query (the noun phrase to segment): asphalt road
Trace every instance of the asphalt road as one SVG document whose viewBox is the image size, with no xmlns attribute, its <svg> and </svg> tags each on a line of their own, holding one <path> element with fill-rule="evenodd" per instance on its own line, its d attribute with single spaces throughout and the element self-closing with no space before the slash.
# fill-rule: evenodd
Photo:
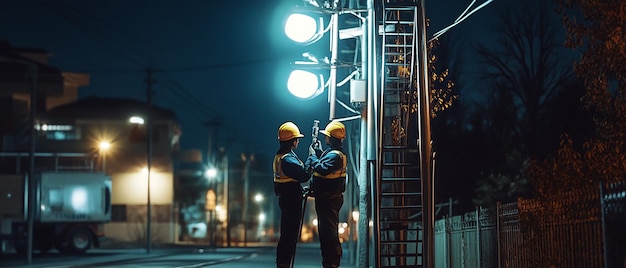
<svg viewBox="0 0 626 268">
<path fill-rule="evenodd" d="M 215 249 L 192 246 L 179 246 L 167 248 L 152 249 L 150 254 L 146 253 L 145 249 L 94 249 L 83 255 L 78 256 L 53 253 L 33 255 L 31 265 L 26 265 L 26 257 L 14 254 L 6 254 L 0 255 L 0 267 L 59 268 L 121 267 L 168 267 L 185 268 L 216 267 L 252 267 L 256 268 L 269 267 L 275 267 L 275 249 L 273 245 L 263 245 L 265 246 L 220 248 Z M 321 256 L 318 243 L 300 244 L 296 252 L 295 268 L 321 267 Z M 344 247 L 344 256 L 341 267 L 355 267 L 349 264 L 346 250 Z"/>
</svg>

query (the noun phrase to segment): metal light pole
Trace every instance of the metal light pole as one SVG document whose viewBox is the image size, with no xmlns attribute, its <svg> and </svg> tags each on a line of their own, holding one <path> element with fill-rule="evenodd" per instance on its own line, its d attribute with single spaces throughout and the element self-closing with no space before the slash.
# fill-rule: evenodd
<svg viewBox="0 0 626 268">
<path fill-rule="evenodd" d="M 152 151 L 152 134 L 150 120 L 148 118 L 146 127 L 148 132 L 147 159 L 147 217 L 146 244 L 146 248 L 147 254 L 150 254 L 151 248 L 151 173 Z"/>
<path fill-rule="evenodd" d="M 147 116 L 146 120 L 147 142 L 147 208 L 146 245 L 146 251 L 149 255 L 151 251 L 151 173 L 152 151 L 153 147 L 152 140 L 152 116 L 151 109 L 152 97 L 152 93 L 151 86 L 154 81 L 152 78 L 152 69 L 148 68 L 147 71 L 147 77 L 146 81 L 147 85 Z"/>
<path fill-rule="evenodd" d="M 426 220 L 423 220 L 423 243 L 424 267 L 433 268 L 435 263 L 434 258 L 434 184 L 432 173 L 432 157 L 431 128 L 430 121 L 431 117 L 430 104 L 430 91 L 428 87 L 428 81 L 429 77 L 428 70 L 427 47 L 426 22 L 425 9 L 425 1 L 421 0 L 418 10 L 419 16 L 419 25 L 421 33 L 419 37 L 419 70 L 421 71 L 419 77 L 419 86 L 420 90 L 419 95 L 420 118 L 421 122 L 420 126 L 421 140 L 421 144 L 420 148 L 421 152 L 421 164 L 420 168 L 423 188 L 423 216 Z"/>
<path fill-rule="evenodd" d="M 231 228 L 230 215 L 230 209 L 229 188 L 228 161 L 228 157 L 225 151 L 222 151 L 223 155 L 222 154 L 222 159 L 220 162 L 220 166 L 222 178 L 224 182 L 224 197 L 226 213 L 226 238 L 227 242 L 226 246 L 229 247 L 231 246 L 231 239 L 230 232 Z"/>
</svg>

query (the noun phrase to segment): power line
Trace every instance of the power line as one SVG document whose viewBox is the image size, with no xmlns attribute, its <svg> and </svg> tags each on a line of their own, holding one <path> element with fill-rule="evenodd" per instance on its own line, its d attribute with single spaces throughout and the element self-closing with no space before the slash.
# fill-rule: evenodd
<svg viewBox="0 0 626 268">
<path fill-rule="evenodd" d="M 151 58 L 143 52 L 129 45 L 133 36 L 129 33 L 101 18 L 94 16 L 87 11 L 78 8 L 64 1 L 42 1 L 38 3 L 52 13 L 60 17 L 79 30 L 88 33 L 109 47 L 113 48 L 113 52 L 141 67 L 135 68 L 120 68 L 89 70 L 86 69 L 73 71 L 95 74 L 114 73 L 127 74 L 132 73 L 143 74 L 146 70 L 146 59 Z M 220 115 L 217 111 L 206 104 L 187 90 L 172 77 L 171 73 L 190 72 L 228 68 L 272 62 L 282 61 L 282 59 L 278 58 L 268 58 L 254 59 L 236 62 L 230 62 L 190 67 L 168 68 L 163 68 L 151 67 L 150 70 L 154 73 L 163 73 L 167 79 L 162 80 L 163 89 L 172 93 L 175 98 L 187 104 L 178 107 L 192 112 L 192 116 L 197 118 L 201 122 L 212 116 L 214 117 Z M 240 136 L 239 130 L 230 124 L 224 124 L 222 127 L 229 129 L 229 138 Z M 248 140 L 247 142 L 256 142 Z"/>
<path fill-rule="evenodd" d="M 108 37 L 106 33 L 120 33 L 119 29 L 113 29 L 112 31 L 106 28 L 113 28 L 108 24 L 104 23 L 92 16 L 86 15 L 89 13 L 78 10 L 70 5 L 61 1 L 38 1 L 38 3 L 49 10 L 53 13 L 59 16 L 78 29 L 93 35 L 93 36 L 102 41 L 110 46 L 114 47 L 116 52 L 118 52 L 120 56 L 140 66 L 145 65 L 140 57 L 135 57 L 142 54 L 136 50 L 112 41 L 118 39 L 114 36 Z M 104 24 L 105 27 L 99 27 L 98 24 Z M 125 51 L 130 51 L 133 53 L 122 53 Z M 97 24 L 92 23 L 95 20 Z"/>
<path fill-rule="evenodd" d="M 468 12 L 468 11 L 471 7 L 476 1 L 477 0 L 473 0 L 470 4 L 457 19 L 456 19 L 454 23 L 435 33 L 431 39 L 427 42 L 431 42 L 446 32 L 460 23 L 474 13 L 487 5 L 493 1 L 494 0 L 488 0 L 472 10 Z"/>
<path fill-rule="evenodd" d="M 257 64 L 269 62 L 280 62 L 284 59 L 278 58 L 267 58 L 265 59 L 258 59 L 247 61 L 214 64 L 210 65 L 206 65 L 191 67 L 163 68 L 158 68 L 152 69 L 156 72 L 164 72 L 173 73 L 190 72 L 228 68 L 244 66 Z M 91 73 L 97 73 L 101 74 L 108 73 L 141 73 L 145 72 L 145 68 L 129 69 L 117 69 L 109 68 L 107 69 L 94 69 L 70 70 L 68 71 Z"/>
</svg>

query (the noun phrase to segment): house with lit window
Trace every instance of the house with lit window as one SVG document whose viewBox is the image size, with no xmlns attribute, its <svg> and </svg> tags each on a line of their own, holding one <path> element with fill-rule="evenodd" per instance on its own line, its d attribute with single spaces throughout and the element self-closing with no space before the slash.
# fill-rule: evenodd
<svg viewBox="0 0 626 268">
<path fill-rule="evenodd" d="M 155 243 L 173 243 L 176 238 L 176 214 L 173 206 L 174 184 L 174 158 L 179 150 L 179 141 L 181 131 L 177 118 L 172 111 L 156 107 L 134 99 L 90 97 L 49 110 L 45 115 L 39 116 L 36 123 L 38 145 L 37 150 L 47 152 L 89 152 L 95 158 L 94 170 L 110 175 L 112 182 L 111 202 L 112 206 L 112 221 L 104 226 L 105 236 L 115 240 L 134 242 L 145 241 L 148 215 L 150 215 L 151 240 Z"/>
</svg>

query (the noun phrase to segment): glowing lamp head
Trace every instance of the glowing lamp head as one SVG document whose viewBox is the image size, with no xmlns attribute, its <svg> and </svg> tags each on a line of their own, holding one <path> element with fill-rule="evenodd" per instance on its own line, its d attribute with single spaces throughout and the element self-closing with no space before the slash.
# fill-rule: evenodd
<svg viewBox="0 0 626 268">
<path fill-rule="evenodd" d="M 215 178 L 217 175 L 217 169 L 215 168 L 208 168 L 205 172 L 205 176 L 208 178 Z"/>
<path fill-rule="evenodd" d="M 109 149 L 111 145 L 108 141 L 101 141 L 99 144 L 99 149 L 103 151 L 105 151 Z"/>
<path fill-rule="evenodd" d="M 309 44 L 315 42 L 320 39 L 323 35 L 323 22 L 322 18 L 315 18 L 304 14 L 298 13 L 292 13 L 287 19 L 285 23 L 285 32 L 286 36 L 295 42 L 302 44 Z"/>
<path fill-rule="evenodd" d="M 141 117 L 135 116 L 133 116 L 129 118 L 129 122 L 135 124 L 144 124 L 144 119 Z"/>
<path fill-rule="evenodd" d="M 299 98 L 306 99 L 312 98 L 322 93 L 324 88 L 324 80 L 323 76 L 310 72 L 302 70 L 293 70 L 289 76 L 287 86 L 289 91 L 295 96 Z"/>
</svg>

